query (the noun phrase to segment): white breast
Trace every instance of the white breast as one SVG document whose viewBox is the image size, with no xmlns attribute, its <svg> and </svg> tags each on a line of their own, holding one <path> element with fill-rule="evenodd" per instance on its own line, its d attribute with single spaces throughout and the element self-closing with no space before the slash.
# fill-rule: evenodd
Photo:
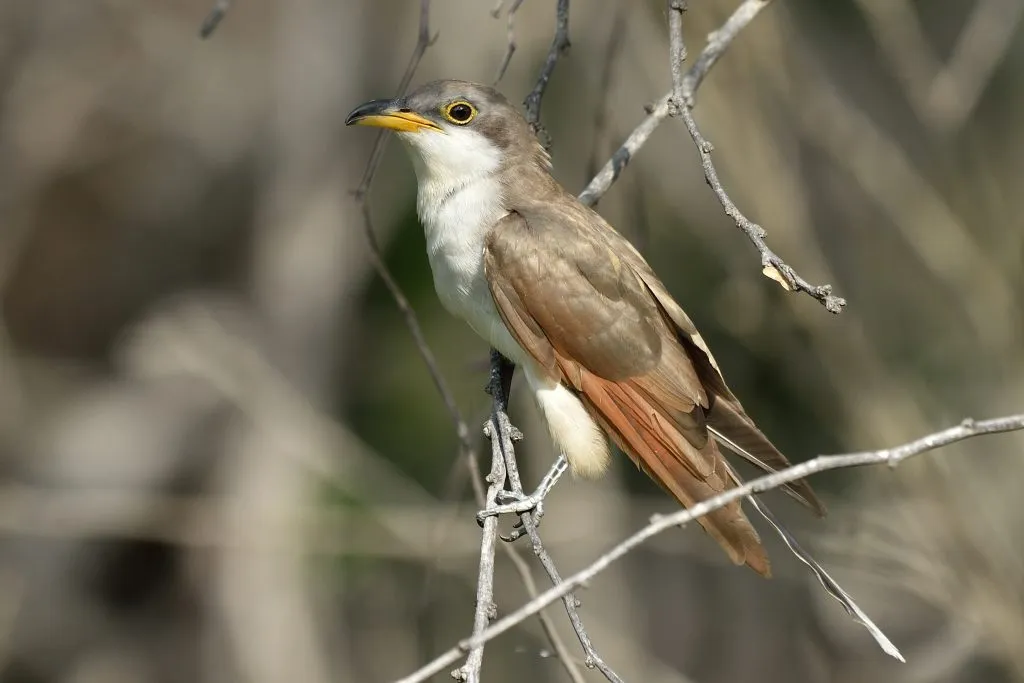
<svg viewBox="0 0 1024 683">
<path fill-rule="evenodd" d="M 500 200 L 500 188 L 495 181 L 486 178 L 467 183 L 456 190 L 421 187 L 418 205 L 419 214 L 425 229 L 428 256 L 437 293 L 444 306 L 453 314 L 463 319 L 482 337 L 514 360 L 518 360 L 518 345 L 513 342 L 496 310 L 486 281 L 483 263 L 484 243 L 488 231 L 505 213 Z"/>
<path fill-rule="evenodd" d="M 500 183 L 494 178 L 500 164 L 500 153 L 487 139 L 472 130 L 452 129 L 445 132 L 420 132 L 401 135 L 410 148 L 418 181 L 417 210 L 425 231 L 428 255 L 437 294 L 447 310 L 466 321 L 479 335 L 515 362 L 522 362 L 522 352 L 506 329 L 495 308 L 486 282 L 483 265 L 484 242 L 488 232 L 506 213 Z"/>
<path fill-rule="evenodd" d="M 446 132 L 419 132 L 399 135 L 410 146 L 418 180 L 417 212 L 424 227 L 428 254 L 436 291 L 446 309 L 464 320 L 484 339 L 521 367 L 547 423 L 553 440 L 566 455 L 575 473 L 584 476 L 597 476 L 606 469 L 609 459 L 608 443 L 603 433 L 574 394 L 538 371 L 534 362 L 508 332 L 495 307 L 486 280 L 483 261 L 485 240 L 489 231 L 507 212 L 500 184 L 495 177 L 500 161 L 498 151 L 482 136 L 466 129 L 450 129 Z"/>
</svg>

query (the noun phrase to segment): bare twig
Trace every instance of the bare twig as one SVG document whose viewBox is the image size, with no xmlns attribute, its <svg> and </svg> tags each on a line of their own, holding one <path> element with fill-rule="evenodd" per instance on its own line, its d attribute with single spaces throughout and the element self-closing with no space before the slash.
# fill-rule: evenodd
<svg viewBox="0 0 1024 683">
<path fill-rule="evenodd" d="M 833 295 L 831 285 L 811 285 L 769 248 L 765 242 L 766 232 L 762 227 L 749 220 L 737 207 L 721 184 L 711 157 L 713 147 L 702 135 L 692 114 L 694 89 L 702 76 L 691 79 L 682 75 L 681 60 L 685 58 L 686 52 L 682 32 L 682 14 L 685 9 L 684 0 L 669 0 L 669 8 L 671 67 L 673 83 L 668 110 L 670 116 L 682 118 L 698 150 L 707 183 L 714 192 L 725 212 L 744 233 L 760 253 L 763 273 L 780 284 L 787 291 L 801 291 L 818 300 L 831 313 L 838 314 L 846 303 L 844 299 Z M 727 45 L 731 40 L 725 26 L 709 40 L 709 47 L 713 44 Z M 748 0 L 744 5 L 752 5 L 751 18 L 758 8 L 767 4 L 772 0 Z M 703 73 L 714 63 L 710 59 Z"/>
<path fill-rule="evenodd" d="M 502 440 L 508 484 L 512 493 L 521 496 L 525 495 L 518 469 L 513 442 L 515 431 L 510 425 L 507 416 L 508 397 L 505 385 L 492 382 L 491 389 L 495 414 L 500 418 L 498 424 L 503 427 L 500 433 Z M 586 655 L 585 663 L 588 668 L 597 668 L 612 683 L 623 683 L 621 678 L 611 669 L 597 653 L 587 632 L 578 611 L 579 601 L 573 593 L 567 593 L 562 599 L 568 616 Z M 533 552 L 538 558 L 554 585 L 561 583 L 561 577 L 553 560 L 545 548 L 537 527 L 539 515 L 534 511 L 528 510 L 520 514 L 520 527 L 530 539 Z M 493 367 L 500 368 L 504 360 L 499 356 L 495 358 Z M 568 671 L 574 680 L 582 680 L 578 671 Z M 552 468 L 564 467 L 564 461 L 561 457 Z M 506 540 L 513 541 L 520 536 L 515 534 Z M 563 655 L 563 661 L 570 661 Z"/>
<path fill-rule="evenodd" d="M 543 611 L 538 614 L 538 619 L 545 634 L 551 643 L 553 651 L 559 658 L 573 683 L 583 683 L 582 675 L 565 643 L 556 629 L 552 620 L 548 613 Z M 501 547 L 519 574 L 528 595 L 532 598 L 539 594 L 531 571 L 526 561 L 515 547 L 509 543 L 502 543 Z M 486 492 L 482 484 L 483 480 L 475 454 L 470 454 L 466 461 L 474 496 L 478 506 L 483 510 L 487 505 Z M 506 393 L 505 399 L 507 404 L 508 397 Z"/>
<path fill-rule="evenodd" d="M 617 179 L 634 154 L 644 145 L 651 134 L 669 114 L 668 103 L 674 91 L 671 90 L 647 110 L 648 115 L 627 138 L 625 142 L 612 156 L 578 197 L 586 205 L 595 205 Z M 682 82 L 683 99 L 689 102 L 699 88 L 707 74 L 742 29 L 746 27 L 772 0 L 744 0 L 722 26 L 709 37 L 709 41 L 685 75 Z"/>
<path fill-rule="evenodd" d="M 620 0 L 616 5 L 616 11 L 613 19 L 607 47 L 605 47 L 598 90 L 601 96 L 601 100 L 595 109 L 594 126 L 591 148 L 591 154 L 586 166 L 586 176 L 591 177 L 597 173 L 598 158 L 602 151 L 608 120 L 609 95 L 611 91 L 614 71 L 614 65 L 622 50 L 627 22 L 627 15 L 625 9 L 625 0 Z"/>
<path fill-rule="evenodd" d="M 412 53 L 405 72 L 398 87 L 398 93 L 402 94 L 407 90 L 426 51 L 437 39 L 437 35 L 431 36 L 429 26 L 430 0 L 420 0 L 420 14 L 417 41 Z M 363 202 L 378 168 L 383 154 L 387 131 L 381 129 L 375 140 L 373 148 L 362 179 L 354 193 L 358 201 Z"/>
<path fill-rule="evenodd" d="M 683 38 L 682 17 L 687 8 L 685 0 L 668 0 L 668 15 L 670 42 L 670 70 L 672 78 L 672 89 L 669 101 L 669 112 L 671 116 L 678 116 L 681 109 L 685 106 L 684 79 L 683 64 L 687 57 L 687 50 Z"/>
<path fill-rule="evenodd" d="M 685 9 L 684 0 L 669 0 L 669 14 L 673 85 L 669 101 L 668 112 L 670 116 L 682 118 L 698 150 L 707 183 L 712 189 L 726 213 L 744 233 L 760 252 L 763 274 L 776 281 L 788 291 L 801 291 L 818 300 L 830 313 L 839 314 L 846 303 L 844 299 L 833 295 L 831 285 L 811 285 L 767 246 L 765 229 L 748 219 L 737 207 L 721 184 L 711 157 L 713 147 L 702 135 L 692 114 L 694 90 L 715 59 L 708 59 L 703 71 L 682 76 L 681 61 L 686 55 L 682 32 L 682 13 Z M 718 44 L 722 46 L 716 54 L 720 54 L 737 33 L 727 33 L 726 28 L 735 22 L 731 18 L 722 29 L 712 36 L 709 45 Z M 751 5 L 750 17 L 772 0 L 749 0 L 743 5 Z M 736 22 L 736 32 L 744 25 Z M 702 59 L 694 68 L 700 67 Z"/>
<path fill-rule="evenodd" d="M 494 82 L 496 86 L 499 83 L 505 74 L 517 47 L 515 40 L 514 23 L 514 18 L 516 13 L 524 0 L 511 0 L 506 16 L 507 24 L 507 44 L 506 51 L 500 64 Z M 492 13 L 495 18 L 499 16 L 501 8 L 504 3 L 504 0 L 499 0 L 498 4 Z"/>
<path fill-rule="evenodd" d="M 706 180 L 714 192 L 725 212 L 744 233 L 760 253 L 763 273 L 768 277 L 776 281 L 786 290 L 804 292 L 821 303 L 830 313 L 839 314 L 846 303 L 845 299 L 832 295 L 832 285 L 813 285 L 800 276 L 797 272 L 770 249 L 765 241 L 766 233 L 761 226 L 750 221 L 737 207 L 723 187 L 719 179 L 711 157 L 713 146 L 701 134 L 693 117 L 690 106 L 685 106 L 681 112 L 681 116 L 699 152 Z"/>
<path fill-rule="evenodd" d="M 670 528 L 681 526 L 739 499 L 772 490 L 791 482 L 824 471 L 884 463 L 892 467 L 909 458 L 974 436 L 1024 430 L 1024 413 L 981 421 L 966 419 L 961 424 L 926 436 L 895 448 L 847 454 L 822 456 L 774 473 L 763 476 L 685 509 L 669 515 L 656 517 L 645 527 L 607 552 L 586 568 L 574 574 L 517 610 L 494 623 L 482 633 L 463 641 L 417 671 L 397 683 L 419 683 L 454 663 L 480 641 L 486 642 L 500 635 L 575 589 L 586 584 L 612 564 L 652 537 Z"/>
<path fill-rule="evenodd" d="M 612 155 L 583 191 L 578 195 L 578 199 L 587 206 L 594 206 L 609 189 L 632 159 L 633 155 L 643 146 L 654 131 L 668 115 L 668 105 L 670 94 L 666 94 L 653 105 L 648 108 L 648 115 L 630 134 L 625 141 Z"/>
<path fill-rule="evenodd" d="M 533 89 L 524 100 L 527 120 L 546 148 L 550 146 L 550 140 L 545 129 L 540 122 L 540 112 L 542 100 L 551 76 L 560 57 L 570 46 L 568 28 L 569 12 L 569 0 L 558 0 L 556 8 L 556 29 L 554 38 L 537 81 Z"/>
<path fill-rule="evenodd" d="M 763 273 L 789 291 L 804 292 L 819 301 L 833 314 L 840 313 L 846 301 L 832 294 L 831 285 L 812 285 L 801 277 L 766 245 L 764 229 L 743 216 L 721 184 L 711 158 L 712 146 L 701 134 L 692 116 L 695 93 L 711 68 L 736 37 L 771 0 L 745 0 L 722 26 L 710 36 L 708 43 L 691 68 L 683 76 L 680 62 L 687 55 L 682 36 L 682 12 L 686 9 L 684 0 L 669 0 L 669 14 L 673 88 L 649 110 L 647 118 L 634 130 L 579 196 L 580 201 L 592 206 L 606 193 L 636 152 L 667 116 L 682 117 L 699 151 L 706 178 L 727 214 L 755 246 L 761 255 Z"/>
<path fill-rule="evenodd" d="M 482 535 L 473 630 L 474 635 L 482 633 L 497 615 L 497 608 L 493 598 L 495 552 L 498 535 L 498 515 L 484 518 Z M 487 509 L 496 506 L 498 493 L 504 489 L 507 473 L 503 449 L 507 431 L 501 419 L 508 420 L 499 410 L 495 398 L 494 409 L 485 430 L 485 435 L 490 439 L 492 454 L 491 470 L 487 477 L 488 485 L 484 504 Z M 470 683 L 479 683 L 483 657 L 484 640 L 471 649 L 464 666 L 452 672 L 453 678 Z M 500 371 L 496 365 L 492 370 L 490 384 L 492 388 L 501 382 Z"/>
<path fill-rule="evenodd" d="M 216 29 L 232 5 L 233 0 L 217 0 L 203 21 L 199 30 L 199 34 L 202 39 L 208 38 Z"/>
<path fill-rule="evenodd" d="M 362 210 L 364 233 L 369 248 L 372 264 L 386 286 L 400 311 L 422 357 L 454 423 L 462 449 L 467 454 L 473 449 L 468 428 L 457 406 L 454 396 L 441 372 L 434 355 L 427 343 L 416 315 L 403 292 L 384 261 L 373 224 L 368 199 L 368 192 L 381 161 L 386 140 L 386 132 L 382 130 L 377 136 L 360 184 L 353 193 Z M 407 89 L 426 50 L 437 38 L 430 35 L 429 26 L 430 0 L 421 0 L 419 28 L 417 42 L 398 89 L 400 93 Z"/>
<path fill-rule="evenodd" d="M 746 498 L 752 506 L 774 529 L 795 557 L 808 567 L 828 595 L 840 603 L 849 615 L 857 622 L 864 626 L 878 644 L 886 653 L 900 661 L 905 662 L 903 655 L 885 634 L 859 606 L 849 594 L 799 543 L 796 538 L 785 529 L 771 511 L 754 496 Z"/>
<path fill-rule="evenodd" d="M 623 683 L 623 679 L 603 660 L 597 652 L 589 636 L 578 610 L 580 603 L 575 593 L 569 592 L 561 597 L 569 619 L 586 656 L 585 663 L 588 668 L 596 668 L 612 683 Z M 554 586 L 561 584 L 562 578 L 553 560 L 544 546 L 531 511 L 521 514 L 521 523 L 531 541 L 533 551 L 543 566 Z M 513 483 L 513 490 L 522 493 L 521 483 Z M 513 468 L 509 467 L 510 483 L 512 483 Z"/>
</svg>

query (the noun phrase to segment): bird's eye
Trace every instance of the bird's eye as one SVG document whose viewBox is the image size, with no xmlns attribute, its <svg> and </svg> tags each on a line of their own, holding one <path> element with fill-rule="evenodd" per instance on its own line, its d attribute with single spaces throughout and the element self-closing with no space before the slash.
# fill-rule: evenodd
<svg viewBox="0 0 1024 683">
<path fill-rule="evenodd" d="M 470 122 L 476 115 L 477 111 L 470 103 L 460 100 L 447 105 L 443 110 L 443 114 L 447 120 L 458 125 L 464 125 Z"/>
</svg>

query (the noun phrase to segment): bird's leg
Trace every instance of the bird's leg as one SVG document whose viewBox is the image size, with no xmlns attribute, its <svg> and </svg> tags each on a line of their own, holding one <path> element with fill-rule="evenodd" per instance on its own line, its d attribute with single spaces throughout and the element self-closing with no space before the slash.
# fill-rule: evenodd
<svg viewBox="0 0 1024 683">
<path fill-rule="evenodd" d="M 543 514 L 543 501 L 547 495 L 568 467 L 564 454 L 559 457 L 533 493 L 528 495 L 524 492 L 515 455 L 514 444 L 522 439 L 522 433 L 511 424 L 507 414 L 507 410 L 514 364 L 493 348 L 491 354 L 491 372 L 487 391 L 491 394 L 493 405 L 492 416 L 484 426 L 484 433 L 496 447 L 495 457 L 503 457 L 510 489 L 499 491 L 495 501 L 476 514 L 481 526 L 486 518 L 510 513 L 522 516 L 532 512 L 534 522 L 538 524 Z M 504 540 L 514 540 L 522 534 L 522 519 L 517 530 Z"/>
<path fill-rule="evenodd" d="M 565 455 L 560 455 L 546 474 L 534 492 L 528 495 L 521 491 L 505 490 L 499 492 L 498 499 L 502 504 L 480 511 L 477 516 L 479 521 L 491 516 L 506 514 L 522 514 L 526 512 L 534 512 L 534 519 L 538 523 L 544 512 L 543 504 L 546 497 L 569 467 Z"/>
</svg>

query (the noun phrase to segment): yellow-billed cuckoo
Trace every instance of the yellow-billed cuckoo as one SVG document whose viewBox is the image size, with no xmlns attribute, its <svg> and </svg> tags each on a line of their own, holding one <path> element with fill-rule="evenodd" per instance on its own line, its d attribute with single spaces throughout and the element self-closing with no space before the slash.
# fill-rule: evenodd
<svg viewBox="0 0 1024 683">
<path fill-rule="evenodd" d="M 738 479 L 709 433 L 758 467 L 770 471 L 790 464 L 755 425 L 726 384 L 703 338 L 639 252 L 596 213 L 561 187 L 550 174 L 550 158 L 519 111 L 493 88 L 463 81 L 430 82 L 404 98 L 371 101 L 356 108 L 345 122 L 394 129 L 410 151 L 418 182 L 418 214 L 423 225 L 436 292 L 445 306 L 521 369 L 555 441 L 577 476 L 596 477 L 609 466 L 609 438 L 654 480 L 687 507 L 737 485 Z M 738 501 L 699 519 L 733 560 L 767 576 L 771 572 L 765 550 Z M 796 481 L 789 491 L 821 515 L 825 509 L 806 482 Z"/>
</svg>

